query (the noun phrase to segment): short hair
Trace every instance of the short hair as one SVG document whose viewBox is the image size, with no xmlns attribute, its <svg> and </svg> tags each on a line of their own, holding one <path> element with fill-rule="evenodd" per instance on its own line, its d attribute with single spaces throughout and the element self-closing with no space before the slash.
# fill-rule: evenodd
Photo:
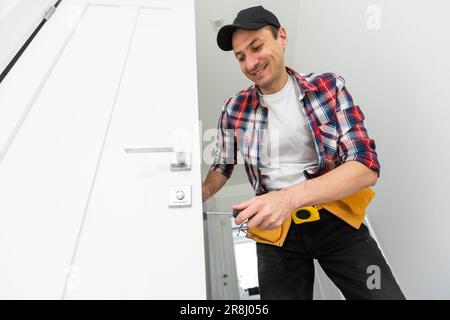
<svg viewBox="0 0 450 320">
<path fill-rule="evenodd" d="M 279 27 L 278 27 L 271 25 L 267 25 L 271 31 L 271 32 L 273 35 L 275 39 L 277 39 Z"/>
</svg>

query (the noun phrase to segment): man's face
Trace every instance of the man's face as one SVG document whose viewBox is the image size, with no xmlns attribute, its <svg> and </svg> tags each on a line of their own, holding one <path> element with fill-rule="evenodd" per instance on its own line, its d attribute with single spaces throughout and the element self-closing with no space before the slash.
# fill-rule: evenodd
<svg viewBox="0 0 450 320">
<path fill-rule="evenodd" d="M 252 81 L 257 85 L 263 94 L 268 94 L 273 93 L 279 90 L 283 87 L 285 79 L 284 52 L 287 42 L 287 36 L 284 28 L 282 26 L 278 31 L 278 36 L 276 40 L 270 28 L 266 27 L 256 30 L 237 29 L 233 34 L 232 39 L 232 45 L 236 58 L 239 62 L 242 72 Z"/>
</svg>

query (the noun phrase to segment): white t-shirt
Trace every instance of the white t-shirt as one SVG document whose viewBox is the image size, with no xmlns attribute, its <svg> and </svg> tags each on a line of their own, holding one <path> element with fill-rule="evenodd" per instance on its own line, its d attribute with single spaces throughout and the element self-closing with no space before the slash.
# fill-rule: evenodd
<svg viewBox="0 0 450 320">
<path fill-rule="evenodd" d="M 265 141 L 263 145 L 261 161 L 261 172 L 264 185 L 269 189 L 278 189 L 287 187 L 301 182 L 305 180 L 303 170 L 318 165 L 318 157 L 315 148 L 312 133 L 307 122 L 303 107 L 303 103 L 299 98 L 299 93 L 298 88 L 291 75 L 288 75 L 288 80 L 285 86 L 279 91 L 273 94 L 265 95 L 260 94 L 262 105 L 268 108 L 268 129 Z"/>
</svg>

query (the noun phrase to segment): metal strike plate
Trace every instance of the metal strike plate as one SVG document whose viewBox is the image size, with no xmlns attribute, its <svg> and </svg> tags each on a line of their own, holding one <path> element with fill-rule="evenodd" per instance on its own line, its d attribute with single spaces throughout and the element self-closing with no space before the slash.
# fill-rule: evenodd
<svg viewBox="0 0 450 320">
<path fill-rule="evenodd" d="M 182 186 L 171 186 L 169 189 L 169 207 L 190 207 L 192 203 L 191 189 L 192 189 L 190 185 L 184 185 Z"/>
</svg>

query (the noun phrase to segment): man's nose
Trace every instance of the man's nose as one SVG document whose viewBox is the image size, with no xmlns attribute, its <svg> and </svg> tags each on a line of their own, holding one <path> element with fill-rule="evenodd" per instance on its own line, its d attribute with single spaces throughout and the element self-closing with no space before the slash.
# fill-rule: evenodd
<svg viewBox="0 0 450 320">
<path fill-rule="evenodd" d="M 256 55 L 249 55 L 246 60 L 247 64 L 247 71 L 250 72 L 254 71 L 258 64 L 259 60 Z"/>
</svg>

